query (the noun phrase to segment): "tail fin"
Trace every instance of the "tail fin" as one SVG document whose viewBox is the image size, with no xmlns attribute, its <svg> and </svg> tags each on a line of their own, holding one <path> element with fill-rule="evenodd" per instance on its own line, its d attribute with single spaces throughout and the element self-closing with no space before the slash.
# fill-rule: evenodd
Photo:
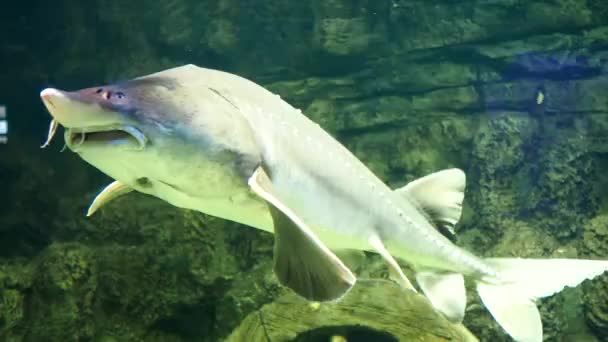
<svg viewBox="0 0 608 342">
<path fill-rule="evenodd" d="M 481 280 L 477 283 L 477 290 L 484 304 L 496 320 L 516 341 L 535 342 L 542 342 L 542 325 L 539 313 L 534 301 L 539 298 L 549 296 L 560 291 L 567 286 L 573 287 L 587 279 L 591 279 L 608 270 L 608 261 L 565 259 L 518 259 L 497 258 L 493 259 L 486 259 L 487 264 L 493 267 L 503 277 L 498 283 Z"/>
</svg>

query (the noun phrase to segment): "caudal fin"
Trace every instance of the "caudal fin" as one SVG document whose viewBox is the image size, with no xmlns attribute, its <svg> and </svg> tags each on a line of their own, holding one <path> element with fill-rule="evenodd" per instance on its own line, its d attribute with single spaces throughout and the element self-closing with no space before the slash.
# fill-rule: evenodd
<svg viewBox="0 0 608 342">
<path fill-rule="evenodd" d="M 487 264 L 493 267 L 503 278 L 497 282 L 480 280 L 477 284 L 477 290 L 484 304 L 503 329 L 517 341 L 532 342 L 542 342 L 542 325 L 540 315 L 535 304 L 536 299 L 549 296 L 560 291 L 567 286 L 573 287 L 587 279 L 591 279 L 608 270 L 608 261 L 565 259 L 523 259 L 495 258 L 486 260 Z"/>
</svg>

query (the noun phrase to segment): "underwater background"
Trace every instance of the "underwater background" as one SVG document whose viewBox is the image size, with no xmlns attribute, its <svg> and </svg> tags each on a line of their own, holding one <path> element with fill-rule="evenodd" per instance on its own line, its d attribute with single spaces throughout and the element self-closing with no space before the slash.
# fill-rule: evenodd
<svg viewBox="0 0 608 342">
<path fill-rule="evenodd" d="M 154 198 L 133 193 L 112 202 L 90 218 L 85 217 L 86 207 L 110 179 L 68 151 L 61 153 L 61 138 L 41 151 L 50 118 L 37 94 L 46 86 L 75 89 L 131 78 L 189 63 L 243 75 L 279 94 L 341 141 L 392 188 L 441 169 L 459 167 L 468 174 L 463 218 L 457 227 L 457 244 L 483 256 L 608 258 L 608 0 L 170 0 L 164 1 L 58 0 L 3 3 L 0 12 L 0 106 L 5 106 L 8 133 L 0 150 L 0 341 L 248 341 L 237 332 L 252 323 L 286 333 L 284 341 L 328 341 L 333 334 L 349 341 L 383 341 L 406 340 L 390 330 L 400 323 L 416 326 L 415 316 L 383 315 L 385 307 L 400 307 L 398 292 L 388 287 L 345 311 L 281 304 L 291 293 L 279 286 L 272 272 L 272 235 L 237 224 L 175 207 Z M 608 341 L 608 275 L 540 301 L 546 341 Z M 510 341 L 471 291 L 464 325 L 482 341 Z M 379 257 L 370 254 L 357 270 L 364 279 L 388 278 L 388 273 Z M 416 340 L 443 341 L 439 335 Z"/>
</svg>

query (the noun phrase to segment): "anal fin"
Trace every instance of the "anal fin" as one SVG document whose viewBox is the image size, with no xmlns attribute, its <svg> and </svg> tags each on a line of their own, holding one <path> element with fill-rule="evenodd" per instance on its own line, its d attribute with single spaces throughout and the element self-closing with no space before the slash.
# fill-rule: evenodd
<svg viewBox="0 0 608 342">
<path fill-rule="evenodd" d="M 313 232 L 293 211 L 280 201 L 271 180 L 260 166 L 250 178 L 248 182 L 253 191 L 268 202 L 274 225 L 275 240 L 274 253 L 274 272 L 281 283 L 308 300 L 319 301 L 330 301 L 339 299 L 355 284 L 356 278 L 350 270 L 343 264 L 341 260 L 324 245 Z"/>
<path fill-rule="evenodd" d="M 464 317 L 466 305 L 466 292 L 464 284 L 464 279 L 462 275 L 458 273 L 442 273 L 430 271 L 423 271 L 416 274 L 416 279 L 418 284 L 422 289 L 424 293 L 436 309 L 442 313 L 450 320 L 454 322 L 461 322 Z"/>
</svg>

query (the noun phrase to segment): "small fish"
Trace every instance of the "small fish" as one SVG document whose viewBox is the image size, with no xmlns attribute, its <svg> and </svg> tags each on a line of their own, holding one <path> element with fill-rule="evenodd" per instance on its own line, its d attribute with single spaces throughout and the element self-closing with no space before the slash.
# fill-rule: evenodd
<svg viewBox="0 0 608 342">
<path fill-rule="evenodd" d="M 536 100 L 536 104 L 539 105 L 543 104 L 545 98 L 544 91 L 542 89 L 538 89 L 537 92 Z"/>
<path fill-rule="evenodd" d="M 435 308 L 452 321 L 462 322 L 466 305 L 465 276 L 473 281 L 483 302 L 500 325 L 517 341 L 542 342 L 542 323 L 534 301 L 601 274 L 608 269 L 608 260 L 481 258 L 454 244 L 436 228 L 455 225 L 461 216 L 466 179 L 464 172 L 457 169 L 443 170 L 414 181 L 400 189 L 392 190 L 340 143 L 292 106 L 257 84 L 233 74 L 187 65 L 124 82 L 70 92 L 47 88 L 41 92 L 42 100 L 55 120 L 66 128 L 64 137 L 68 148 L 117 181 L 98 194 L 89 211 L 89 215 L 112 199 L 132 190 L 152 195 L 179 207 L 192 209 L 275 233 L 274 272 L 281 283 L 310 301 L 337 301 L 356 283 L 356 276 L 334 252 L 343 249 L 374 251 L 383 257 L 392 273 L 402 286 L 415 291 L 395 258 L 408 262 L 416 272 L 416 281 Z"/>
</svg>

